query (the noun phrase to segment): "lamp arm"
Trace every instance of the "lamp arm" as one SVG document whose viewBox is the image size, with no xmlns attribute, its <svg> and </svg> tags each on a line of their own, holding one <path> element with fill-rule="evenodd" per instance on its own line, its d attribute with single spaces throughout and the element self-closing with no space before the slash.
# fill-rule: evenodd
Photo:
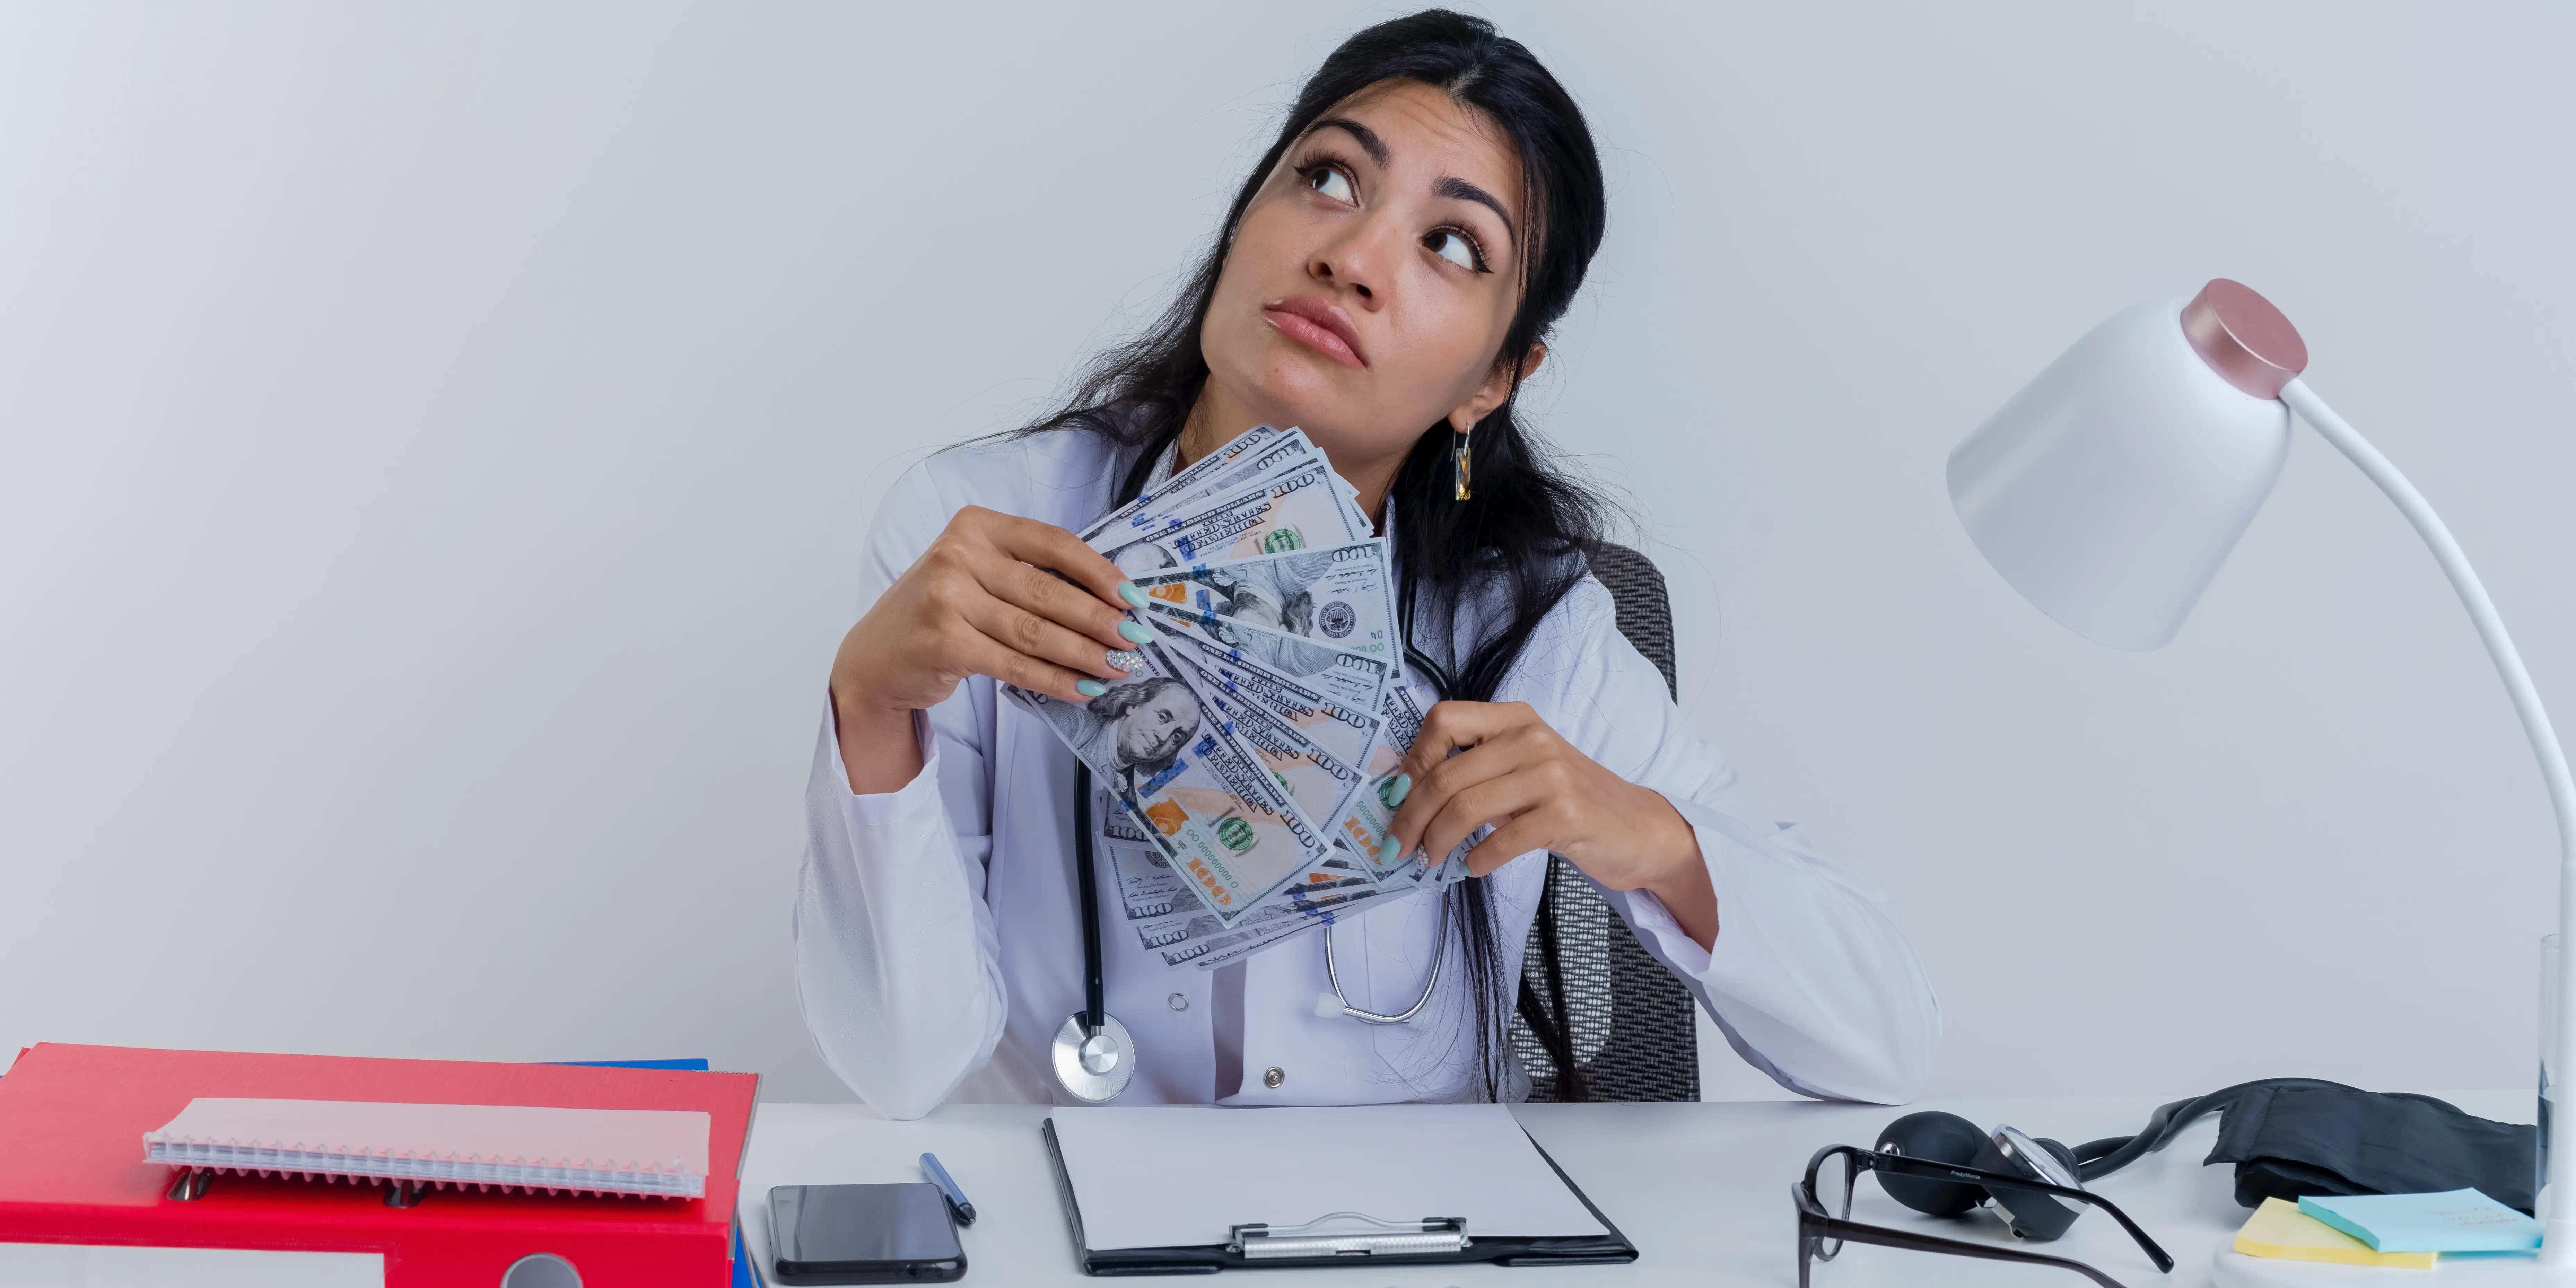
<svg viewBox="0 0 2576 1288">
<path fill-rule="evenodd" d="M 2281 391 L 2281 399 L 2386 493 L 2422 537 L 2461 598 L 2511 698 L 2542 771 L 2558 822 L 2564 871 L 2576 874 L 2576 785 L 2546 710 L 2501 618 L 2461 548 L 2431 506 L 2391 462 L 2326 405 L 2301 379 L 2294 379 Z M 2576 900 L 2562 899 L 2562 908 L 2576 910 Z"/>
<path fill-rule="evenodd" d="M 2281 400 L 2352 462 L 2391 499 L 2425 541 L 2464 604 L 2510 696 L 2541 769 L 2557 821 L 2560 844 L 2559 930 L 2560 934 L 2559 1051 L 2551 1053 L 2551 1076 L 2564 1079 L 2576 1050 L 2576 917 L 2576 783 L 2539 695 L 2501 619 L 2465 555 L 2431 506 L 2395 466 L 2327 405 L 2300 379 L 2292 378 L 2281 391 Z M 2547 1185 L 2553 1193 L 2542 1258 L 2546 1265 L 2576 1269 L 2576 1173 L 2576 1115 L 2551 1113 Z"/>
</svg>

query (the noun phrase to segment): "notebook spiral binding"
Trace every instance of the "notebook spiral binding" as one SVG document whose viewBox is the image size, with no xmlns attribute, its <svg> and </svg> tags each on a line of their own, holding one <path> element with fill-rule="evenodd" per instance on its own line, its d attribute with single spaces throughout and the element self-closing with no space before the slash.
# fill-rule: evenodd
<svg viewBox="0 0 2576 1288">
<path fill-rule="evenodd" d="M 597 1169 L 586 1166 L 550 1166 L 546 1164 L 295 1149 L 225 1142 L 157 1141 L 149 1144 L 146 1162 L 213 1172 L 359 1183 L 411 1182 L 424 1187 L 648 1197 L 702 1197 L 704 1177 L 654 1170 Z"/>
<path fill-rule="evenodd" d="M 705 1116 L 688 1111 L 615 1110 L 510 1106 L 196 1098 L 177 1118 L 143 1135 L 146 1162 L 190 1171 L 398 1186 L 405 1194 L 430 1189 L 692 1198 L 707 1192 L 701 1151 Z"/>
</svg>

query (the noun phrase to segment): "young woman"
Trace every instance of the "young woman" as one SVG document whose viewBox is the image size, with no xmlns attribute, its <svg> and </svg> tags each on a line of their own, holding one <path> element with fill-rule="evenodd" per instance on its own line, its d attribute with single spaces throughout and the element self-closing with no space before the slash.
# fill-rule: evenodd
<svg viewBox="0 0 2576 1288">
<path fill-rule="evenodd" d="M 1884 893 L 1773 822 L 1668 699 L 1660 674 L 1616 632 L 1611 599 L 1583 562 L 1600 513 L 1586 492 L 1550 468 L 1513 409 L 1603 235 L 1606 202 L 1594 147 L 1578 107 L 1527 50 L 1478 19 L 1435 10 L 1361 31 L 1326 59 L 1232 205 L 1211 254 L 1154 330 L 1103 359 L 1065 410 L 1016 436 L 949 449 L 915 468 L 888 496 L 868 542 L 859 618 L 838 651 L 808 796 L 809 842 L 795 920 L 802 1011 L 830 1067 L 881 1113 L 917 1117 L 945 1100 L 1057 1100 L 1049 1040 L 1083 1001 L 1082 919 L 1073 855 L 1075 761 L 1050 729 L 996 693 L 997 680 L 1080 704 L 1123 675 L 1110 658 L 1139 635 L 1127 573 L 1068 532 L 1258 423 L 1302 428 L 1353 486 L 1393 549 L 1416 681 L 1438 694 L 1409 757 L 1394 837 L 1408 855 L 1444 856 L 1482 825 L 1498 829 L 1470 853 L 1475 880 L 1380 906 L 1340 924 L 1334 965 L 1352 1006 L 1398 1013 L 1420 996 L 1436 958 L 1450 965 L 1413 1022 L 1380 1027 L 1318 1012 L 1326 940 L 1310 933 L 1219 971 L 1170 970 L 1109 918 L 1106 1008 L 1131 1030 L 1136 1068 L 1123 1103 L 1337 1104 L 1525 1096 L 1503 1034 L 1550 851 L 1573 862 L 1706 1008 L 1740 1054 L 1789 1088 L 1816 1096 L 1902 1103 L 1923 1085 L 1941 1029 L 1936 999 Z M 1171 741 L 1138 721 L 1173 716 L 1146 703 L 1090 716 L 1141 764 Z"/>
</svg>

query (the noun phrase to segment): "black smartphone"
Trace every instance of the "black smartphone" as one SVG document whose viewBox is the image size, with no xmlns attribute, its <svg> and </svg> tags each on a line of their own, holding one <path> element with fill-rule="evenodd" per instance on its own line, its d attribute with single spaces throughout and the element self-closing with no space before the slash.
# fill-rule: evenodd
<svg viewBox="0 0 2576 1288">
<path fill-rule="evenodd" d="M 919 1182 L 891 1184 L 783 1186 L 768 1191 L 774 1279 L 785 1285 L 819 1285 L 952 1282 L 964 1276 L 966 1260 L 944 1197 L 935 1185 Z"/>
</svg>

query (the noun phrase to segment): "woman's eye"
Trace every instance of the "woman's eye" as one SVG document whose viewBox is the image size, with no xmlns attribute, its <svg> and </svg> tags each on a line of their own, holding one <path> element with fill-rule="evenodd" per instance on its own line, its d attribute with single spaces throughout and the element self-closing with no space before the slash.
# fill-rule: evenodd
<svg viewBox="0 0 2576 1288">
<path fill-rule="evenodd" d="M 1311 189 L 1338 201 L 1349 202 L 1355 200 L 1350 181 L 1337 167 L 1322 166 L 1308 174 L 1307 180 Z"/>
<path fill-rule="evenodd" d="M 1479 253 L 1471 240 L 1456 230 L 1440 229 L 1426 236 L 1424 245 L 1435 254 L 1471 271 L 1481 271 L 1483 267 Z"/>
</svg>

